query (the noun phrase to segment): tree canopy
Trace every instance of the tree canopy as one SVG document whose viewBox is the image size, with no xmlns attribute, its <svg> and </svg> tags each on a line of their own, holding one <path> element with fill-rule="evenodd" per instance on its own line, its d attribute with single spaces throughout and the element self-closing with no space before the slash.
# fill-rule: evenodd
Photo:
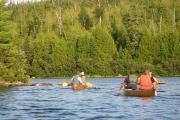
<svg viewBox="0 0 180 120">
<path fill-rule="evenodd" d="M 179 8 L 180 1 L 176 0 L 93 0 L 52 0 L 48 1 L 45 1 L 33 3 L 24 3 L 15 5 L 11 4 L 5 7 L 1 2 L 0 11 L 0 67 L 2 70 L 0 78 L 4 80 L 9 79 L 8 76 L 10 76 L 14 79 L 25 79 L 26 70 L 30 76 L 43 77 L 52 77 L 67 76 L 71 75 L 77 71 L 84 71 L 91 75 L 124 75 L 128 72 L 134 72 L 138 73 L 147 67 L 153 70 L 155 74 L 162 75 L 180 75 L 180 35 L 180 6 Z M 19 76 L 14 78 L 13 76 Z"/>
</svg>

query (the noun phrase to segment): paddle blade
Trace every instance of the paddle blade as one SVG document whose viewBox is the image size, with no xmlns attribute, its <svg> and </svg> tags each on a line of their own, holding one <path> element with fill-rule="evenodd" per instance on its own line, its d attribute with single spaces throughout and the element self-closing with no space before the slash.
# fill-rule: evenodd
<svg viewBox="0 0 180 120">
<path fill-rule="evenodd" d="M 121 95 L 119 94 L 121 93 L 115 93 L 112 95 L 117 96 Z"/>
<path fill-rule="evenodd" d="M 86 82 L 87 89 L 88 88 L 92 88 L 94 85 L 92 83 L 88 82 Z"/>
<path fill-rule="evenodd" d="M 62 84 L 63 88 L 64 87 L 68 86 L 68 84 L 69 83 L 65 82 L 63 83 Z"/>
</svg>

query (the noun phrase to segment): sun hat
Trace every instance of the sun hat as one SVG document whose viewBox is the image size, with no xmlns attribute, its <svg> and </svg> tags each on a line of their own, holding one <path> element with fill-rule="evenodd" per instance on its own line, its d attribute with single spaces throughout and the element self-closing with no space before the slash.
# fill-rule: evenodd
<svg viewBox="0 0 180 120">
<path fill-rule="evenodd" d="M 81 72 L 80 75 L 84 76 L 86 74 L 83 72 Z"/>
</svg>

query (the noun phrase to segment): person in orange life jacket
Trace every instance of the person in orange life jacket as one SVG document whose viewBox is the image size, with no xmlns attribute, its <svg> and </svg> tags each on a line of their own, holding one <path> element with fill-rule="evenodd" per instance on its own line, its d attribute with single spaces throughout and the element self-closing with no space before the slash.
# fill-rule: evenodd
<svg viewBox="0 0 180 120">
<path fill-rule="evenodd" d="M 144 72 L 144 74 L 143 74 L 138 78 L 138 82 L 136 82 L 140 85 L 140 89 L 143 90 L 153 89 L 154 88 L 153 83 L 151 79 L 151 77 L 149 73 L 150 73 L 150 70 L 146 69 Z"/>
</svg>

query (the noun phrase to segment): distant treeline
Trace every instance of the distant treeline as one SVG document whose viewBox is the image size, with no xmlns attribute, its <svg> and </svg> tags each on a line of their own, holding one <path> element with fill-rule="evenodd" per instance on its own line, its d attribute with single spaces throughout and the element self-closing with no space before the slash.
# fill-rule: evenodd
<svg viewBox="0 0 180 120">
<path fill-rule="evenodd" d="M 94 75 L 124 75 L 130 72 L 140 73 L 143 69 L 148 68 L 152 69 L 155 74 L 162 75 L 180 75 L 180 4 L 180 0 L 51 0 L 47 1 L 34 3 L 27 3 L 15 5 L 10 5 L 4 8 L 3 3 L 0 6 L 0 70 L 1 68 L 0 79 L 4 80 L 21 79 L 27 79 L 27 75 L 38 77 L 51 77 L 68 76 L 72 75 L 77 71 L 84 71 L 89 74 Z"/>
</svg>

